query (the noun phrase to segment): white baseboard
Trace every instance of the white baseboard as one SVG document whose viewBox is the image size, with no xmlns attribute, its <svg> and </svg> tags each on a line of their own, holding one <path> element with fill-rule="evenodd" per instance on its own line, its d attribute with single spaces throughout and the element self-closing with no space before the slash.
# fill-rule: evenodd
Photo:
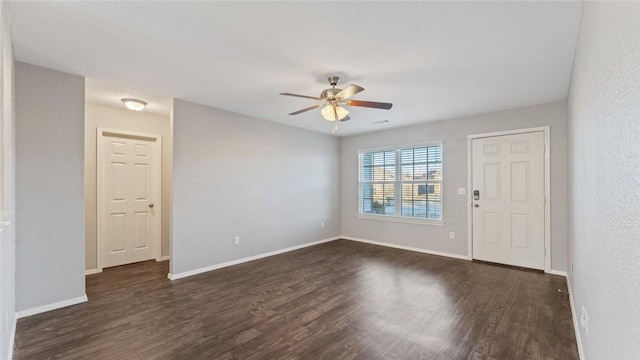
<svg viewBox="0 0 640 360">
<path fill-rule="evenodd" d="M 18 319 L 45 312 L 73 305 L 89 301 L 86 294 L 82 296 L 62 301 L 25 310 L 17 312 L 15 317 Z"/>
<path fill-rule="evenodd" d="M 167 277 L 171 280 L 175 280 L 195 275 L 214 270 L 234 265 L 259 259 L 284 253 L 332 241 L 340 239 L 342 238 L 338 236 L 308 243 L 273 251 L 252 256 L 230 261 L 201 268 L 185 272 L 174 274 L 169 273 Z"/>
<path fill-rule="evenodd" d="M 383 242 L 369 240 L 347 236 L 343 236 L 340 238 L 348 240 L 382 246 L 394 248 L 411 251 L 423 253 L 440 256 L 466 260 L 471 260 L 467 255 L 463 255 L 443 252 L 435 251 L 419 248 L 411 247 L 400 245 Z"/>
<path fill-rule="evenodd" d="M 101 273 L 102 271 L 97 269 L 97 268 L 95 269 L 91 269 L 85 270 L 85 276 L 94 274 Z"/>
<path fill-rule="evenodd" d="M 564 271 L 554 270 L 552 269 L 548 271 L 545 271 L 545 273 L 553 275 L 555 275 L 567 277 L 567 273 Z"/>
<path fill-rule="evenodd" d="M 170 259 L 170 255 L 165 255 L 167 256 L 162 256 L 158 259 L 156 259 L 156 262 L 166 261 Z"/>
<path fill-rule="evenodd" d="M 15 336 L 17 324 L 17 314 L 15 314 L 13 320 L 12 328 L 10 334 L 9 342 L 8 346 L 9 346 L 7 359 L 12 359 L 13 357 L 13 352 L 15 340 Z"/>
<path fill-rule="evenodd" d="M 574 330 L 578 351 L 579 359 L 584 360 L 586 359 L 585 356 L 580 334 L 578 318 L 578 314 L 575 307 L 575 303 L 573 297 L 573 291 L 570 280 L 569 276 L 566 276 L 567 286 L 569 295 L 570 305 L 573 320 Z"/>
</svg>

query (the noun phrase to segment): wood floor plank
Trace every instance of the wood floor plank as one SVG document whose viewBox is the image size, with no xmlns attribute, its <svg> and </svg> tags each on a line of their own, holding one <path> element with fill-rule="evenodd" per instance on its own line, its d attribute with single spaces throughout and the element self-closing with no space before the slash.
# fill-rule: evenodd
<svg viewBox="0 0 640 360">
<path fill-rule="evenodd" d="M 250 360 L 273 359 L 399 359 L 578 359 L 577 351 L 564 278 L 520 269 L 429 255 L 342 240 L 331 242 L 174 281 L 167 280 L 168 262 L 147 262 L 107 269 L 103 273 L 87 276 L 88 302 L 18 320 L 13 359 L 236 359 Z"/>
</svg>

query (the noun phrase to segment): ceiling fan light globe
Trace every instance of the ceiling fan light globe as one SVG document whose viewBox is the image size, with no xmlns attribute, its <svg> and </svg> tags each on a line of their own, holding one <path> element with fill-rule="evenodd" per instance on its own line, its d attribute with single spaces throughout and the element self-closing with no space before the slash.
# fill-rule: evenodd
<svg viewBox="0 0 640 360">
<path fill-rule="evenodd" d="M 336 106 L 336 111 L 338 116 L 338 120 L 341 120 L 345 118 L 349 115 L 349 111 L 345 108 L 341 106 Z"/>
<path fill-rule="evenodd" d="M 330 121 L 334 121 L 336 120 L 332 105 L 327 105 L 321 110 L 321 114 L 325 120 Z"/>
<path fill-rule="evenodd" d="M 331 105 L 326 105 L 321 111 L 323 118 L 328 121 L 332 121 L 341 120 L 348 116 L 349 112 L 348 110 L 341 106 Z"/>
</svg>

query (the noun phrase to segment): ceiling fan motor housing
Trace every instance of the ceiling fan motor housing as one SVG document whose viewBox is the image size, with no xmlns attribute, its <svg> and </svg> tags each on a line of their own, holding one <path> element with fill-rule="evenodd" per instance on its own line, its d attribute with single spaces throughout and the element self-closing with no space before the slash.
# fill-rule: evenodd
<svg viewBox="0 0 640 360">
<path fill-rule="evenodd" d="M 326 89 L 322 92 L 320 97 L 324 100 L 330 102 L 334 101 L 339 99 L 336 96 L 342 89 L 335 88 L 339 80 L 339 76 L 331 76 L 327 79 L 332 87 L 333 88 Z"/>
<path fill-rule="evenodd" d="M 337 100 L 336 96 L 342 89 L 337 88 L 333 87 L 335 88 L 326 89 L 322 92 L 320 97 L 324 100 L 329 101 L 333 100 Z"/>
</svg>

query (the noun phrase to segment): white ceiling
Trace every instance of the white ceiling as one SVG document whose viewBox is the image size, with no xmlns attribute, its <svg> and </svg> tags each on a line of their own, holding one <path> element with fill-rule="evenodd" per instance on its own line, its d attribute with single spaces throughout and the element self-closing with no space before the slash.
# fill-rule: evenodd
<svg viewBox="0 0 640 360">
<path fill-rule="evenodd" d="M 340 124 L 339 135 L 346 135 L 543 103 L 563 99 L 567 95 L 582 6 L 582 2 L 247 2 L 119 2 L 9 2 L 10 17 L 16 60 L 88 77 L 87 96 L 92 101 L 120 106 L 119 99 L 130 95 L 150 102 L 149 111 L 168 114 L 172 97 L 329 134 L 332 126 L 316 110 L 292 117 L 288 113 L 314 104 L 314 100 L 280 96 L 280 91 L 316 96 L 328 86 L 327 75 L 340 75 L 342 84 L 355 83 L 367 89 L 353 98 L 394 103 L 391 111 L 351 107 L 351 121 Z"/>
</svg>

